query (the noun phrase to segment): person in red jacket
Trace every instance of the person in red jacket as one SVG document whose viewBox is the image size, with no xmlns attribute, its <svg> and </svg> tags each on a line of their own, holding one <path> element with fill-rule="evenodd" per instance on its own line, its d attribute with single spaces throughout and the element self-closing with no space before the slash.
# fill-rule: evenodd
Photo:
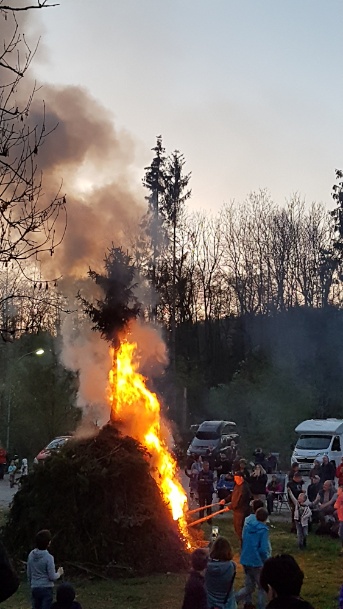
<svg viewBox="0 0 343 609">
<path fill-rule="evenodd" d="M 7 461 L 7 451 L 0 445 L 0 479 L 2 480 L 4 477 Z"/>
<path fill-rule="evenodd" d="M 341 457 L 341 463 L 337 466 L 336 471 L 336 476 L 338 479 L 338 484 L 339 486 L 343 486 L 343 457 Z"/>
<path fill-rule="evenodd" d="M 339 536 L 341 541 L 342 547 L 340 554 L 343 555 L 343 488 L 341 485 L 338 489 L 337 494 L 337 498 L 334 507 L 337 511 L 337 515 L 339 522 Z"/>
</svg>

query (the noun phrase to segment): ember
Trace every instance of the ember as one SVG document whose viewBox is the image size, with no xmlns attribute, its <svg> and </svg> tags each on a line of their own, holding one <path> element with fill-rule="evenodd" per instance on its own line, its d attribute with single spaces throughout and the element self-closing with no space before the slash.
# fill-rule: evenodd
<svg viewBox="0 0 343 609">
<path fill-rule="evenodd" d="M 184 516 L 184 510 L 187 500 L 185 492 L 178 480 L 176 475 L 177 465 L 175 460 L 169 451 L 162 432 L 161 409 L 156 395 L 148 390 L 146 386 L 146 380 L 137 370 L 138 366 L 137 345 L 129 342 L 122 342 L 116 355 L 115 368 L 110 371 L 110 402 L 115 419 L 120 420 L 125 433 L 139 441 L 151 453 L 151 473 L 159 487 L 164 498 L 172 513 L 173 519 L 178 521 L 179 528 L 183 537 L 187 538 L 187 526 Z"/>
</svg>

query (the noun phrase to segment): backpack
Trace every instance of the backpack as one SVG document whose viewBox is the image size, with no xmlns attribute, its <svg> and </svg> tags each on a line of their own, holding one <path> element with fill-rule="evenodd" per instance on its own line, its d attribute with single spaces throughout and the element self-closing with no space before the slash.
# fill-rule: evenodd
<svg viewBox="0 0 343 609">
<path fill-rule="evenodd" d="M 20 581 L 18 576 L 11 563 L 8 557 L 5 548 L 0 541 L 0 604 L 14 594 L 17 590 L 19 586 Z"/>
</svg>

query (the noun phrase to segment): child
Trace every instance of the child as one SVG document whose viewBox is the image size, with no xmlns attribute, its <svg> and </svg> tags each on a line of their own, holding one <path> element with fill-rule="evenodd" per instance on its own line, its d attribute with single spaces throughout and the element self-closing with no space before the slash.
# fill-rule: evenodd
<svg viewBox="0 0 343 609">
<path fill-rule="evenodd" d="M 296 526 L 297 535 L 298 543 L 299 548 L 302 549 L 306 547 L 306 538 L 308 534 L 308 529 L 309 521 L 311 520 L 312 512 L 308 504 L 309 503 L 305 491 L 299 494 L 297 501 L 292 494 L 292 499 L 294 503 L 295 507 L 294 515 L 294 519 Z"/>
<path fill-rule="evenodd" d="M 12 460 L 8 468 L 8 472 L 9 476 L 10 487 L 13 488 L 15 483 L 15 473 L 17 468 L 16 467 L 14 460 Z"/>
<path fill-rule="evenodd" d="M 334 507 L 337 511 L 337 515 L 339 522 L 339 537 L 341 541 L 342 547 L 340 554 L 343 555 L 343 487 L 339 485 L 337 493 L 338 496 L 334 505 Z"/>
<path fill-rule="evenodd" d="M 75 600 L 75 596 L 76 596 L 74 588 L 68 583 L 63 583 L 58 586 L 56 593 L 56 602 L 52 603 L 51 609 L 82 609 L 81 605 Z"/>
<path fill-rule="evenodd" d="M 21 471 L 20 469 L 21 476 L 27 476 L 28 474 L 28 460 L 25 458 L 22 459 Z"/>
<path fill-rule="evenodd" d="M 191 563 L 192 569 L 188 580 L 186 584 L 184 598 L 182 606 L 182 609 L 207 609 L 207 596 L 204 583 L 204 574 L 208 560 L 208 556 L 205 550 L 201 549 L 195 549 L 191 556 Z"/>
<path fill-rule="evenodd" d="M 54 582 L 62 576 L 64 572 L 62 566 L 55 572 L 55 565 L 53 556 L 49 553 L 48 549 L 51 543 L 51 534 L 49 530 L 40 530 L 36 536 L 36 548 L 29 553 L 27 564 L 27 575 L 32 595 L 32 608 L 35 609 L 50 609 L 53 599 L 53 590 Z"/>
</svg>

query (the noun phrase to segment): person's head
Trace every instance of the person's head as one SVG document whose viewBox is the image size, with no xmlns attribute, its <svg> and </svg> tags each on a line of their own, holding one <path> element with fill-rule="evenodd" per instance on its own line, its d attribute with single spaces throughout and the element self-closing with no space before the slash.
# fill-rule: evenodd
<svg viewBox="0 0 343 609">
<path fill-rule="evenodd" d="M 36 534 L 36 548 L 40 550 L 46 550 L 49 546 L 51 542 L 51 534 L 49 530 L 45 529 L 40 531 Z"/>
<path fill-rule="evenodd" d="M 267 559 L 263 565 L 260 577 L 260 586 L 268 593 L 272 592 L 271 597 L 294 596 L 299 597 L 304 577 L 304 574 L 295 560 L 292 555 L 282 554 Z"/>
<path fill-rule="evenodd" d="M 293 478 L 294 482 L 296 482 L 298 484 L 302 484 L 303 482 L 302 477 L 300 473 L 300 471 L 299 473 L 298 471 L 294 473 Z"/>
<path fill-rule="evenodd" d="M 315 467 L 319 467 L 320 465 L 320 464 L 319 460 L 315 459 L 313 463 L 314 468 Z"/>
<path fill-rule="evenodd" d="M 254 499 L 252 502 L 252 509 L 255 514 L 256 512 L 259 508 L 264 507 L 264 502 L 260 499 Z"/>
<path fill-rule="evenodd" d="M 231 440 L 230 445 L 232 448 L 235 448 L 236 444 L 235 446 L 235 441 L 233 440 Z"/>
<path fill-rule="evenodd" d="M 327 455 L 324 455 L 323 458 L 322 463 L 323 461 L 323 465 L 325 465 L 329 463 L 329 460 Z"/>
<path fill-rule="evenodd" d="M 326 480 L 323 485 L 323 490 L 325 491 L 329 491 L 332 487 L 332 481 L 330 480 Z"/>
<path fill-rule="evenodd" d="M 222 537 L 218 537 L 214 543 L 209 556 L 213 559 L 221 561 L 229 561 L 233 559 L 233 554 L 231 546 L 229 542 L 226 538 Z"/>
<path fill-rule="evenodd" d="M 191 565 L 193 570 L 196 571 L 201 572 L 206 568 L 208 560 L 208 556 L 207 552 L 203 549 L 197 549 L 192 552 L 191 557 Z"/>
<path fill-rule="evenodd" d="M 240 485 L 242 485 L 244 481 L 244 478 L 241 472 L 242 471 L 236 471 L 234 474 L 234 480 L 235 484 Z"/>
<path fill-rule="evenodd" d="M 221 453 L 220 456 L 221 461 L 225 461 L 227 457 L 226 456 L 224 453 Z"/>
<path fill-rule="evenodd" d="M 259 507 L 256 511 L 255 516 L 258 521 L 263 523 L 267 521 L 268 517 L 268 512 L 266 508 L 264 507 Z"/>
<path fill-rule="evenodd" d="M 277 476 L 278 475 L 274 474 L 271 476 L 271 481 L 275 483 L 277 482 Z"/>
<path fill-rule="evenodd" d="M 67 609 L 67 608 L 71 607 L 76 595 L 75 590 L 72 585 L 66 582 L 62 582 L 57 588 L 56 593 L 56 599 L 59 604 Z"/>
<path fill-rule="evenodd" d="M 204 460 L 202 465 L 203 467 L 203 469 L 205 472 L 209 471 L 209 462 L 206 460 Z"/>
<path fill-rule="evenodd" d="M 242 459 L 239 460 L 239 466 L 241 470 L 244 470 L 246 468 L 247 462 L 246 460 L 242 458 Z"/>
<path fill-rule="evenodd" d="M 312 485 L 313 484 L 319 484 L 320 480 L 320 477 L 317 475 L 313 475 L 311 478 Z"/>
<path fill-rule="evenodd" d="M 294 473 L 295 472 L 299 471 L 299 464 L 297 462 L 294 462 L 293 464 L 292 462 L 291 469 Z"/>
<path fill-rule="evenodd" d="M 307 494 L 305 492 L 301 492 L 298 497 L 298 501 L 300 504 L 304 504 L 306 502 L 307 498 Z"/>
</svg>

